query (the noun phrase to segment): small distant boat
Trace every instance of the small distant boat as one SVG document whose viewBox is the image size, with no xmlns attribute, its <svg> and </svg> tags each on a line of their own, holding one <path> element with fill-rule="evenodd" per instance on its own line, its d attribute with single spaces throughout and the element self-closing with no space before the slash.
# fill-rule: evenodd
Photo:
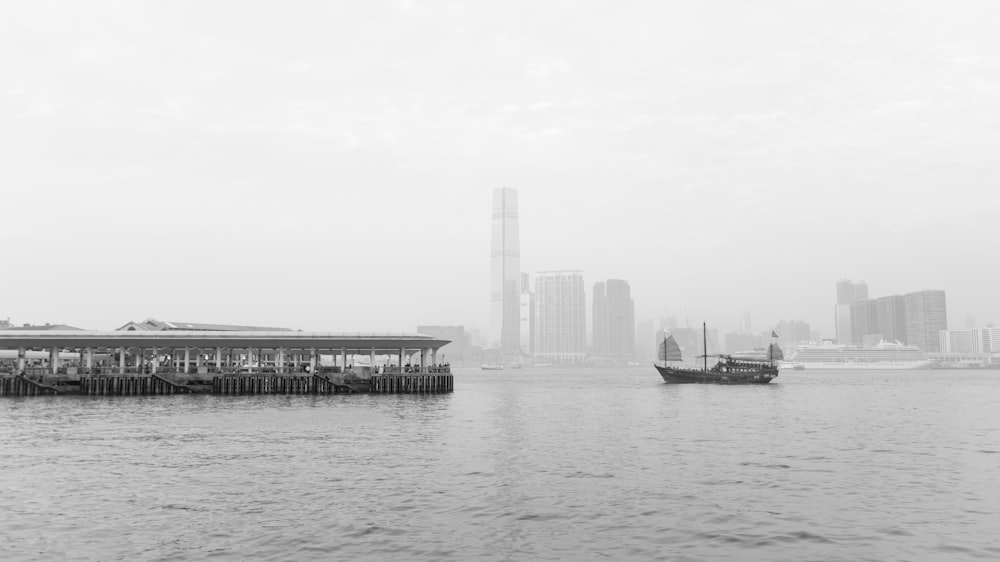
<svg viewBox="0 0 1000 562">
<path fill-rule="evenodd" d="M 484 363 L 485 364 L 481 364 L 481 370 L 503 370 L 504 368 L 502 364 L 498 364 Z"/>
<path fill-rule="evenodd" d="M 683 361 L 680 347 L 671 335 L 665 337 L 659 348 L 659 359 L 663 361 L 663 365 L 654 365 L 666 383 L 677 384 L 695 383 L 708 384 L 767 384 L 780 374 L 775 362 L 783 359 L 783 353 L 776 343 L 769 344 L 767 361 L 735 359 L 728 355 L 719 355 L 719 361 L 712 367 L 708 368 L 707 339 L 707 329 L 703 322 L 703 353 L 704 365 L 702 369 L 669 366 L 671 361 Z"/>
</svg>

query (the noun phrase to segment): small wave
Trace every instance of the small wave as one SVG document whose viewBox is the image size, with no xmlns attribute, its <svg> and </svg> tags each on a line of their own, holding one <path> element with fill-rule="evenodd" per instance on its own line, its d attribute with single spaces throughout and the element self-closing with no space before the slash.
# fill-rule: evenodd
<svg viewBox="0 0 1000 562">
<path fill-rule="evenodd" d="M 782 542 L 798 542 L 803 541 L 824 544 L 831 544 L 835 542 L 821 535 L 820 535 L 806 531 L 798 531 L 772 537 L 774 540 Z"/>
<path fill-rule="evenodd" d="M 751 462 L 741 462 L 740 465 L 743 466 L 749 466 L 765 468 L 790 469 L 790 465 L 780 464 L 770 464 Z"/>
<path fill-rule="evenodd" d="M 614 474 L 609 473 L 597 474 L 589 473 L 581 471 L 577 471 L 570 474 L 565 475 L 565 478 L 614 478 Z"/>
<path fill-rule="evenodd" d="M 549 521 L 561 519 L 565 519 L 565 516 L 557 514 L 526 514 L 518 516 L 514 520 L 521 521 Z"/>
</svg>

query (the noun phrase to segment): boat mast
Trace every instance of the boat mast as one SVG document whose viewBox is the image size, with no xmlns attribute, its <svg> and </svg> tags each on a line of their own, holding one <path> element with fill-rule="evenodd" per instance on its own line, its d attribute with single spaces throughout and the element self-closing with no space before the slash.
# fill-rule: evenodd
<svg viewBox="0 0 1000 562">
<path fill-rule="evenodd" d="M 703 372 L 707 372 L 707 333 L 706 324 L 703 320 L 703 362 L 704 360 Z"/>
</svg>

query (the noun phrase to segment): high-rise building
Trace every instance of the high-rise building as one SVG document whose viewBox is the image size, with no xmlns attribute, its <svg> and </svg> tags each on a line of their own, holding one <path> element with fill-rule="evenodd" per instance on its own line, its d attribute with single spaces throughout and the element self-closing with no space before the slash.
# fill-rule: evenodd
<svg viewBox="0 0 1000 562">
<path fill-rule="evenodd" d="M 534 355 L 539 360 L 565 364 L 582 361 L 586 354 L 586 325 L 585 292 L 582 271 L 552 271 L 535 274 L 535 316 Z"/>
<path fill-rule="evenodd" d="M 627 281 L 612 279 L 605 282 L 599 282 L 594 285 L 592 314 L 594 329 L 594 355 L 616 358 L 621 360 L 630 361 L 635 357 L 635 328 L 634 303 L 630 293 L 630 287 Z"/>
<path fill-rule="evenodd" d="M 605 281 L 595 283 L 592 293 L 592 306 L 593 342 L 592 353 L 597 356 L 606 356 L 608 353 L 608 312 L 605 287 Z"/>
<path fill-rule="evenodd" d="M 870 299 L 850 304 L 850 317 L 851 327 L 850 329 L 851 339 L 850 343 L 855 345 L 862 344 L 866 336 L 872 336 L 878 332 L 878 311 L 874 300 Z M 879 336 L 875 337 L 876 343 L 882 338 Z M 837 305 L 840 306 L 849 306 L 847 305 Z"/>
<path fill-rule="evenodd" d="M 890 342 L 907 342 L 905 298 L 897 294 L 868 301 L 869 303 L 874 302 L 876 313 L 876 332 L 881 334 L 881 339 Z"/>
<path fill-rule="evenodd" d="M 925 352 L 938 352 L 940 348 L 939 332 L 947 329 L 947 314 L 945 292 L 941 290 L 926 290 L 903 295 L 904 300 L 906 321 L 906 344 L 914 345 Z"/>
<path fill-rule="evenodd" d="M 739 319 L 738 333 L 743 334 L 753 334 L 751 319 L 751 312 L 744 312 Z"/>
<path fill-rule="evenodd" d="M 511 354 L 519 353 L 520 343 L 521 273 L 520 262 L 517 192 L 511 188 L 497 188 L 493 193 L 491 264 L 491 322 L 489 335 L 491 346 Z"/>
<path fill-rule="evenodd" d="M 863 301 L 868 299 L 868 287 L 866 281 L 853 282 L 847 279 L 843 279 L 837 282 L 837 304 L 852 304 Z"/>
<path fill-rule="evenodd" d="M 868 289 L 866 281 L 853 282 L 847 279 L 843 279 L 837 282 L 837 302 L 835 308 L 835 316 L 836 338 L 838 343 L 845 344 L 857 343 L 861 336 L 854 333 L 855 323 L 852 316 L 852 305 L 868 300 Z"/>
<path fill-rule="evenodd" d="M 519 327 L 520 347 L 521 353 L 530 355 L 533 351 L 534 316 L 534 294 L 530 289 L 530 279 L 528 273 L 521 273 L 521 291 L 520 300 Z"/>
</svg>

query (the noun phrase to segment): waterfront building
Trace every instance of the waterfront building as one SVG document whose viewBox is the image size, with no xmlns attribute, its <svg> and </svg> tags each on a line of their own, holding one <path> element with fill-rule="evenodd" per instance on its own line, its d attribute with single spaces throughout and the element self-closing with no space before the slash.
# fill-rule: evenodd
<svg viewBox="0 0 1000 562">
<path fill-rule="evenodd" d="M 943 330 L 939 332 L 939 346 L 937 351 L 944 353 L 982 353 L 981 349 L 975 349 L 980 346 L 974 345 L 973 330 Z"/>
<path fill-rule="evenodd" d="M 635 358 L 635 324 L 634 301 L 631 297 L 629 282 L 622 280 L 610 279 L 605 282 L 599 282 L 594 284 L 592 314 L 594 341 L 593 349 L 595 355 L 629 361 Z"/>
<path fill-rule="evenodd" d="M 973 353 L 1000 354 L 1000 328 L 991 326 L 984 328 L 974 328 L 970 330 L 972 343 L 971 343 Z"/>
<path fill-rule="evenodd" d="M 364 392 L 450 392 L 454 386 L 449 367 L 438 362 L 438 350 L 449 341 L 419 334 L 343 334 L 291 331 L 143 330 L 88 331 L 84 330 L 1 330 L 0 335 L 0 395 L 81 394 L 120 395 L 193 393 L 242 394 L 322 394 Z"/>
<path fill-rule="evenodd" d="M 903 295 L 906 320 L 906 343 L 917 347 L 925 352 L 938 352 L 940 344 L 939 332 L 947 329 L 947 314 L 945 292 L 941 290 L 925 290 Z"/>
<path fill-rule="evenodd" d="M 514 354 L 520 352 L 520 338 L 521 280 L 517 193 L 515 189 L 505 188 L 494 189 L 493 196 L 491 257 L 491 322 L 489 334 L 491 347 L 498 348 L 505 353 Z"/>
<path fill-rule="evenodd" d="M 582 361 L 586 355 L 586 323 L 585 292 L 582 271 L 549 271 L 536 274 L 535 283 L 535 320 L 534 355 L 539 361 L 563 364 L 569 364 Z"/>
</svg>

